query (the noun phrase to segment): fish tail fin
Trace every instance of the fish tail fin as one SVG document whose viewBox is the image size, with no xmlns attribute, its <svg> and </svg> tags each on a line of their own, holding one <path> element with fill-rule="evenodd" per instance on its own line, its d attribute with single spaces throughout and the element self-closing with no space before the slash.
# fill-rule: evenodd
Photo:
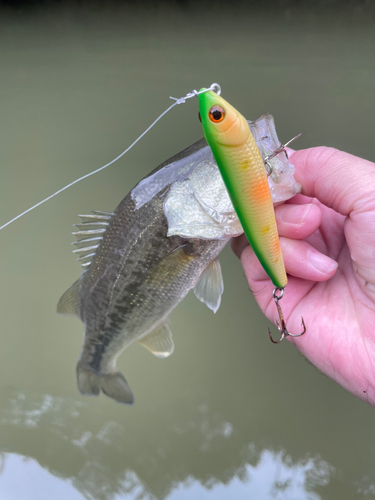
<svg viewBox="0 0 375 500">
<path fill-rule="evenodd" d="M 80 362 L 78 362 L 76 370 L 77 372 L 77 382 L 78 388 L 81 394 L 85 395 L 89 395 L 98 396 L 100 392 L 100 387 L 99 378 L 95 372 L 87 368 Z"/>
<path fill-rule="evenodd" d="M 134 403 L 134 397 L 132 392 L 126 380 L 120 371 L 114 372 L 116 373 L 102 375 L 99 379 L 101 388 L 103 393 L 119 402 L 130 405 Z"/>
<path fill-rule="evenodd" d="M 79 391 L 84 395 L 91 395 L 98 396 L 101 389 L 103 393 L 119 402 L 130 405 L 134 403 L 134 396 L 125 378 L 119 371 L 109 374 L 98 374 L 86 367 L 80 362 L 77 363 L 77 383 Z"/>
</svg>

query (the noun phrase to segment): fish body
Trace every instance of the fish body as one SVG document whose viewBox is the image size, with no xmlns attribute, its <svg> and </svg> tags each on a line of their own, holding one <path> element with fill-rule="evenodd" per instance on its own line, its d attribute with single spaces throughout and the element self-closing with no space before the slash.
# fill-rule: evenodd
<svg viewBox="0 0 375 500">
<path fill-rule="evenodd" d="M 61 314 L 76 315 L 84 322 L 84 339 L 82 351 L 77 364 L 77 382 L 80 393 L 88 395 L 98 395 L 101 391 L 119 402 L 131 404 L 134 398 L 126 380 L 116 367 L 116 361 L 123 350 L 136 341 L 159 357 L 166 357 L 173 352 L 174 346 L 171 332 L 168 325 L 168 315 L 192 288 L 196 296 L 216 313 L 220 303 L 223 285 L 218 255 L 230 238 L 242 234 L 243 230 L 207 142 L 203 139 L 165 162 L 138 183 L 122 201 L 113 213 L 96 211 L 81 217 L 83 222 L 76 225 L 76 248 L 74 252 L 85 269 L 80 277 L 60 299 L 57 310 Z M 274 202 L 286 201 L 300 191 L 300 187 L 293 179 L 294 168 L 284 155 L 271 159 L 273 174 L 269 179 Z M 272 116 L 265 115 L 248 125 L 265 157 L 279 146 Z"/>
<path fill-rule="evenodd" d="M 77 365 L 77 380 L 80 393 L 98 396 L 100 390 L 120 402 L 132 404 L 133 395 L 124 377 L 116 368 L 116 360 L 123 350 L 137 340 L 159 357 L 165 357 L 173 352 L 173 341 L 168 325 L 168 315 L 186 295 L 201 279 L 201 289 L 195 292 L 201 295 L 201 300 L 207 299 L 214 303 L 212 309 L 218 308 L 222 287 L 220 266 L 216 258 L 230 238 L 216 240 L 180 237 L 176 235 L 168 236 L 168 225 L 163 206 L 168 189 L 164 189 L 138 208 L 130 192 L 112 214 L 96 212 L 79 225 L 78 237 L 83 259 L 93 246 L 93 238 L 98 238 L 100 242 L 86 270 L 60 300 L 57 311 L 62 314 L 76 314 L 83 321 L 85 328 L 83 349 Z M 180 161 L 207 144 L 203 140 L 189 148 L 173 159 Z"/>
<path fill-rule="evenodd" d="M 263 160 L 260 153 L 255 140 L 249 129 L 246 119 L 232 106 L 216 93 L 210 91 L 199 94 L 199 109 L 205 137 L 212 151 L 240 222 L 247 237 L 256 255 L 275 286 L 281 288 L 285 287 L 287 283 L 287 278 L 281 252 L 271 195 Z"/>
</svg>

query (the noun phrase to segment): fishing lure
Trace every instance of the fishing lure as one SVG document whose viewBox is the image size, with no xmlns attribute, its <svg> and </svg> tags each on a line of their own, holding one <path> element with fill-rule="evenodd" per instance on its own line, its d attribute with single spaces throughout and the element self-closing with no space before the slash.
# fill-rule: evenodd
<svg viewBox="0 0 375 500">
<path fill-rule="evenodd" d="M 299 337 L 307 331 L 302 317 L 303 332 L 296 334 L 291 334 L 287 329 L 279 302 L 283 296 L 288 281 L 282 256 L 270 191 L 264 162 L 245 118 L 232 106 L 214 91 L 199 93 L 199 111 L 205 137 L 210 146 L 231 199 L 233 205 L 246 236 L 260 262 L 275 286 L 273 296 L 277 309 L 280 322 L 276 321 L 281 337 L 277 342 L 273 338 L 269 329 L 270 340 L 274 343 L 279 343 L 285 336 Z"/>
</svg>

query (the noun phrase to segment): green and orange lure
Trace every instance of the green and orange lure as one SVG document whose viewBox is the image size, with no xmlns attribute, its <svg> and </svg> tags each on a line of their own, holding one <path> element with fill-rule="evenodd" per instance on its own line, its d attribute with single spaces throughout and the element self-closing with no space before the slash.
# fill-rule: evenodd
<svg viewBox="0 0 375 500">
<path fill-rule="evenodd" d="M 199 111 L 205 137 L 212 151 L 236 212 L 246 236 L 260 262 L 275 286 L 273 295 L 277 308 L 280 321 L 277 325 L 281 336 L 280 340 L 274 341 L 269 331 L 272 342 L 277 343 L 287 336 L 297 337 L 303 335 L 306 329 L 302 318 L 303 332 L 293 336 L 287 329 L 279 303 L 284 293 L 284 289 L 288 282 L 281 251 L 271 195 L 268 183 L 267 174 L 262 157 L 246 120 L 236 109 L 215 92 L 211 91 L 199 93 Z"/>
</svg>

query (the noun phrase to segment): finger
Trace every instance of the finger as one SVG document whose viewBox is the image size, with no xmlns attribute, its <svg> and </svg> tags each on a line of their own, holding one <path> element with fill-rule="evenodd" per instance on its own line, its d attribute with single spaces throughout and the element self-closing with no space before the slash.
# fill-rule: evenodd
<svg viewBox="0 0 375 500">
<path fill-rule="evenodd" d="M 317 147 L 305 150 L 295 151 L 292 156 L 294 165 L 296 169 L 295 178 L 302 186 L 302 193 L 307 196 L 315 197 L 325 205 L 346 216 L 353 211 L 362 209 L 365 203 L 370 203 L 373 208 L 375 204 L 374 198 L 375 174 L 374 164 L 368 161 L 337 150 L 333 148 Z"/>
<path fill-rule="evenodd" d="M 231 239 L 231 247 L 233 251 L 238 258 L 240 258 L 242 253 L 246 246 L 249 246 L 249 243 L 245 235 L 246 234 L 243 234 L 239 236 Z"/>
<path fill-rule="evenodd" d="M 344 224 L 346 220 L 346 217 L 319 202 L 317 199 L 298 194 L 286 202 L 286 204 L 300 205 L 312 203 L 319 208 L 321 215 L 321 222 L 318 230 L 312 234 L 304 237 L 313 246 L 323 253 L 337 259 L 337 253 L 341 248 L 344 242 Z M 330 252 L 334 251 L 332 256 Z M 284 234 L 286 236 L 290 235 Z"/>
<path fill-rule="evenodd" d="M 295 150 L 289 147 L 286 147 L 284 148 L 288 155 L 288 159 L 289 158 L 295 153 Z"/>
<path fill-rule="evenodd" d="M 296 168 L 296 180 L 302 184 L 302 192 L 308 196 L 314 196 L 325 205 L 347 218 L 341 224 L 344 228 L 345 238 L 349 248 L 352 263 L 355 263 L 357 280 L 367 294 L 374 300 L 375 270 L 373 263 L 375 258 L 375 165 L 371 162 L 331 148 L 320 147 L 302 151 L 296 151 L 293 155 L 293 163 Z M 332 234 L 328 229 L 326 233 L 332 242 Z M 327 221 L 334 222 L 330 216 Z M 342 237 L 342 233 L 338 233 L 338 238 Z"/>
<path fill-rule="evenodd" d="M 305 196 L 301 194 L 297 194 L 292 198 L 288 200 L 286 200 L 285 204 L 291 204 L 300 205 L 304 204 L 313 203 L 319 206 L 320 204 L 316 198 Z"/>
<path fill-rule="evenodd" d="M 320 210 L 321 221 L 318 232 L 316 231 L 312 234 L 304 236 L 305 239 L 322 253 L 328 254 L 333 251 L 333 255 L 329 255 L 335 259 L 337 258 L 337 253 L 344 243 L 344 224 L 346 220 L 346 217 L 319 202 L 316 198 L 308 197 L 300 194 L 285 202 L 287 204 L 300 205 L 312 203 Z M 284 236 L 289 236 L 288 234 L 284 234 Z"/>
<path fill-rule="evenodd" d="M 288 275 L 310 281 L 324 281 L 332 277 L 336 271 L 338 265 L 336 261 L 318 251 L 306 242 L 282 237 L 280 241 L 285 268 Z M 242 253 L 241 260 L 243 267 L 251 289 L 253 290 L 257 281 L 268 281 L 269 278 L 256 257 L 251 247 L 246 247 Z"/>
<path fill-rule="evenodd" d="M 319 207 L 315 204 L 309 203 L 310 204 L 291 205 L 293 204 L 281 205 L 275 208 L 275 213 L 279 235 L 296 239 L 303 239 L 314 233 L 320 225 L 321 221 L 321 212 Z"/>
<path fill-rule="evenodd" d="M 279 234 L 288 238 L 301 239 L 308 237 L 318 229 L 321 221 L 321 213 L 320 209 L 316 204 L 289 205 L 280 205 L 275 208 L 275 215 Z M 232 239 L 231 244 L 232 249 L 239 259 L 245 247 L 249 245 L 248 241 L 245 235 L 240 236 Z"/>
</svg>

